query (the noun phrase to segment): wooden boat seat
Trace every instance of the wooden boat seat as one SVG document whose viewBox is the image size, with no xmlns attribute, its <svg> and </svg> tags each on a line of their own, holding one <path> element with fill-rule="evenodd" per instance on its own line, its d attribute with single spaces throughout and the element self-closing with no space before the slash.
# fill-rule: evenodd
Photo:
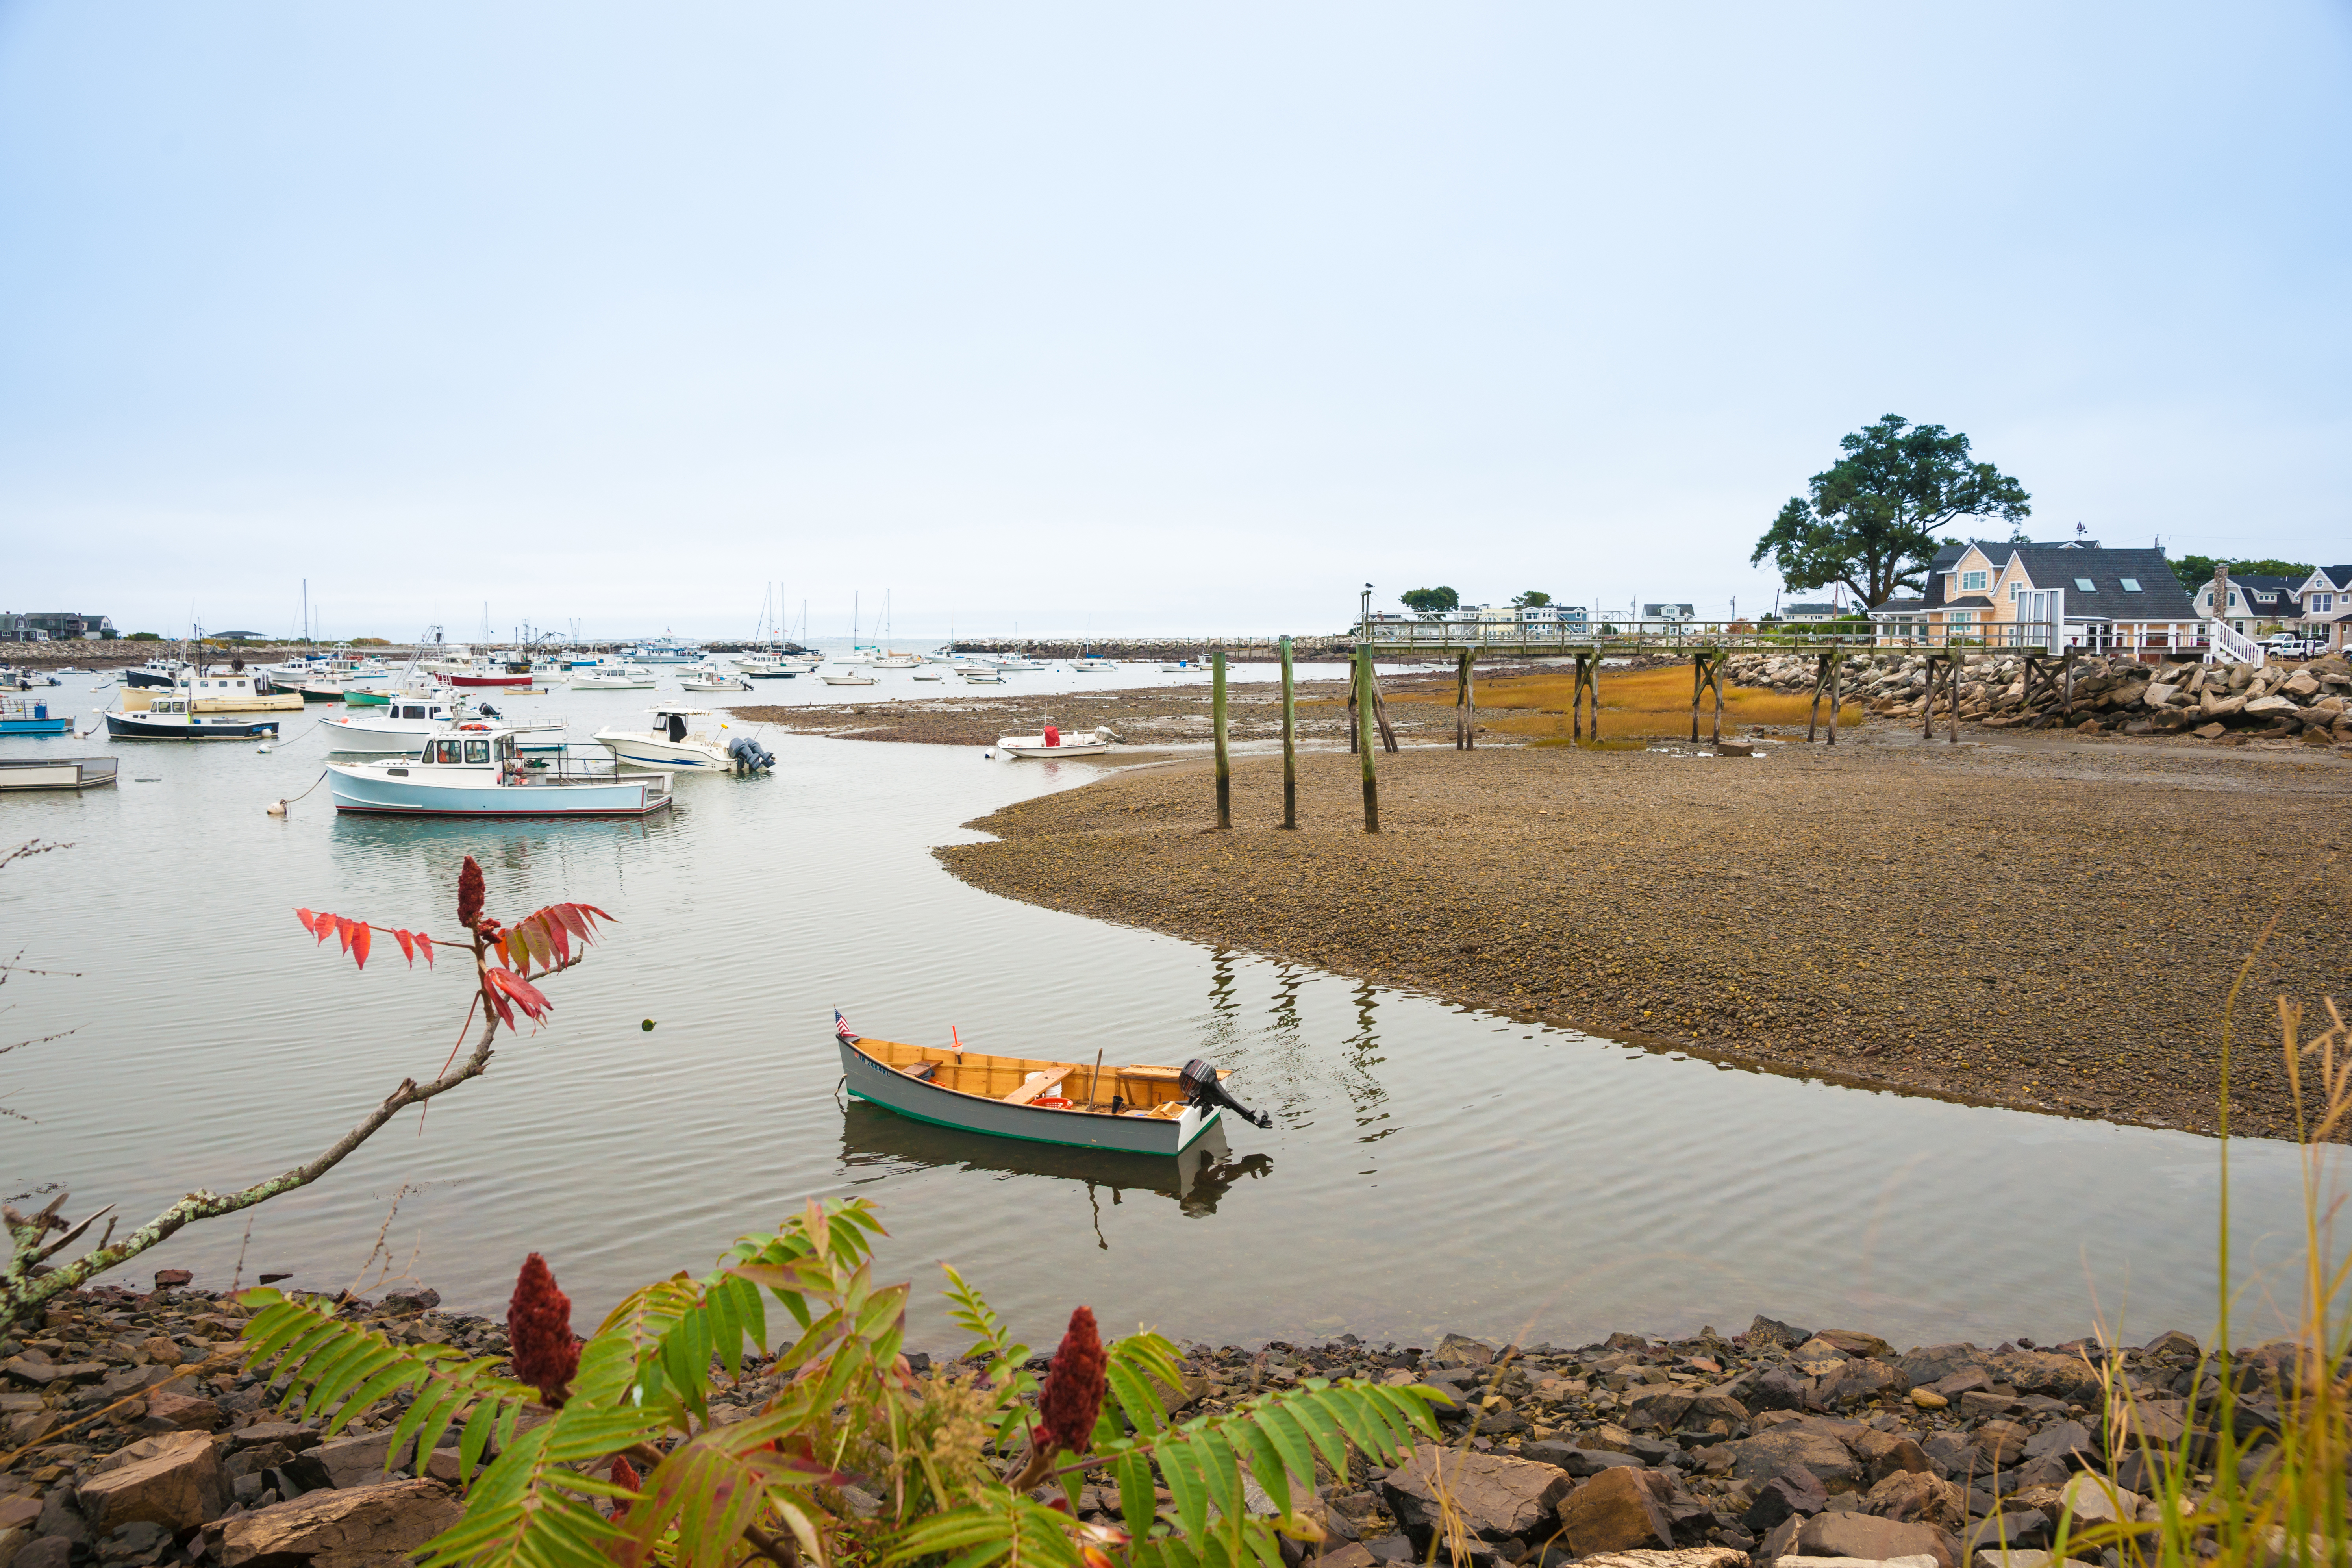
<svg viewBox="0 0 2352 1568">
<path fill-rule="evenodd" d="M 932 1079 L 940 1064 L 936 1061 L 925 1061 L 897 1068 L 899 1072 L 915 1079 L 925 1080 Z"/>
<path fill-rule="evenodd" d="M 1049 1070 L 1027 1073 L 1023 1085 L 1000 1098 L 1007 1104 L 1024 1105 L 1047 1093 L 1049 1089 L 1058 1086 L 1065 1078 L 1082 1069 L 1076 1063 L 1055 1067 Z"/>
</svg>

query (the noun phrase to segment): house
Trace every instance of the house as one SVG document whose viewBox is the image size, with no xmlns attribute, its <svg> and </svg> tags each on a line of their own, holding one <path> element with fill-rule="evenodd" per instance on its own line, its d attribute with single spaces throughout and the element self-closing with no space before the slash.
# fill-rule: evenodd
<svg viewBox="0 0 2352 1568">
<path fill-rule="evenodd" d="M 1894 599 L 1869 611 L 1880 645 L 1979 637 L 1990 646 L 2168 653 L 2199 644 L 2200 618 L 2158 549 L 2106 549 L 2088 541 L 2051 543 L 1977 542 L 1944 547 L 1931 563 L 1927 594 L 1916 599 Z"/>
<path fill-rule="evenodd" d="M 1817 624 L 1844 618 L 1848 613 L 1840 605 L 1831 602 L 1790 603 L 1782 611 L 1780 619 L 1789 623 Z"/>
<path fill-rule="evenodd" d="M 1652 621 L 1688 622 L 1695 618 L 1695 607 L 1689 604 L 1672 604 L 1652 603 L 1642 605 L 1643 619 Z"/>
<path fill-rule="evenodd" d="M 116 628 L 107 616 L 60 612 L 15 613 L 0 612 L 0 641 L 92 640 L 114 637 Z"/>
<path fill-rule="evenodd" d="M 2303 611 L 2302 628 L 2305 637 L 2325 642 L 2332 650 L 2347 647 L 2347 632 L 2352 632 L 2352 564 L 2317 568 L 2297 586 L 2297 595 Z"/>
<path fill-rule="evenodd" d="M 2227 620 L 2233 629 L 2250 637 L 2273 629 L 2286 622 L 2300 619 L 2305 612 L 2299 596 L 2305 580 L 2283 576 L 2264 575 L 2240 576 L 2232 572 L 2228 578 L 2229 592 L 2227 614 L 2217 614 L 2214 607 L 2213 584 L 2210 578 L 2199 585 L 2193 601 L 2200 618 Z"/>
</svg>

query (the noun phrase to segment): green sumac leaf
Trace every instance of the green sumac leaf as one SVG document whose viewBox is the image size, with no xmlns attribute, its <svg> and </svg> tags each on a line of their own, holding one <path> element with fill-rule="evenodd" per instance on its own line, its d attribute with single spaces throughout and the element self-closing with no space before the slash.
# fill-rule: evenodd
<svg viewBox="0 0 2352 1568">
<path fill-rule="evenodd" d="M 1186 1532 L 1197 1539 L 1206 1532 L 1208 1514 L 1208 1493 L 1195 1459 L 1185 1444 L 1180 1441 L 1164 1444 L 1158 1454 L 1161 1470 L 1179 1518 Z"/>
<path fill-rule="evenodd" d="M 1159 1432 L 1166 1424 L 1164 1407 L 1159 1396 L 1143 1376 L 1131 1367 L 1112 1360 L 1106 1366 L 1107 1381 L 1113 1394 L 1130 1425 L 1139 1433 L 1148 1435 Z"/>
<path fill-rule="evenodd" d="M 1306 1430 L 1281 1406 L 1270 1400 L 1257 1403 L 1248 1415 L 1280 1453 L 1288 1473 L 1311 1490 L 1316 1472 L 1311 1441 Z"/>
<path fill-rule="evenodd" d="M 1245 1412 L 1230 1423 L 1248 1456 L 1252 1475 L 1282 1513 L 1288 1514 L 1293 1510 L 1288 1467 L 1282 1453 L 1258 1422 Z"/>
<path fill-rule="evenodd" d="M 1158 1503 L 1149 1459 L 1139 1451 L 1130 1451 L 1119 1457 L 1111 1470 L 1119 1490 L 1120 1512 L 1127 1529 L 1137 1542 L 1143 1541 L 1155 1519 Z"/>
</svg>

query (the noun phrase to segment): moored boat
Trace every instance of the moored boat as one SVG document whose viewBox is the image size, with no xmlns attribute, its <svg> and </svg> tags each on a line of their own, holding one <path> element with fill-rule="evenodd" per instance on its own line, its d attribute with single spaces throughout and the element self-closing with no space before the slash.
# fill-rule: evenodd
<svg viewBox="0 0 2352 1568">
<path fill-rule="evenodd" d="M 589 668 L 573 668 L 569 677 L 569 684 L 575 689 L 648 689 L 656 686 L 656 675 L 652 669 L 628 665 L 602 665 Z"/>
<path fill-rule="evenodd" d="M 879 683 L 877 677 L 858 673 L 855 670 L 846 670 L 839 672 L 820 674 L 819 679 L 824 684 L 835 686 L 871 686 Z"/>
<path fill-rule="evenodd" d="M 1110 748 L 1109 731 L 1099 728 L 1091 733 L 1064 733 L 1049 721 L 1037 735 L 1000 735 L 996 749 L 1009 756 L 1053 759 L 1105 754 Z"/>
<path fill-rule="evenodd" d="M 718 733 L 689 729 L 688 720 L 712 717 L 709 710 L 663 706 L 652 710 L 657 724 L 647 731 L 598 730 L 592 738 L 610 752 L 617 763 L 640 768 L 761 771 L 772 766 L 772 756 L 760 746 L 753 731 L 727 732 L 733 727 L 721 721 Z"/>
<path fill-rule="evenodd" d="M 1222 1086 L 1231 1071 L 1196 1058 L 1181 1067 L 1022 1058 L 863 1038 L 835 1014 L 835 1034 L 848 1093 L 917 1120 L 1003 1137 L 1079 1147 L 1174 1155 L 1218 1124 L 1225 1109 L 1261 1127 L 1271 1127 L 1271 1116 L 1251 1111 Z"/>
<path fill-rule="evenodd" d="M 79 789 L 113 784 L 116 781 L 117 759 L 110 757 L 20 757 L 0 758 L 0 791 Z"/>
<path fill-rule="evenodd" d="M 46 699 L 35 697 L 0 697 L 0 735 L 44 735 L 70 733 L 73 729 L 73 715 L 58 711 Z"/>
<path fill-rule="evenodd" d="M 138 710 L 118 709 L 109 710 L 103 715 L 110 737 L 175 740 L 236 740 L 275 737 L 279 731 L 279 721 L 274 718 L 258 718 L 244 713 L 192 712 L 189 696 L 160 694 Z"/>
<path fill-rule="evenodd" d="M 442 678 L 451 685 L 465 688 L 529 688 L 535 679 L 530 662 L 527 658 L 510 658 L 484 655 L 476 657 L 463 670 L 442 671 Z"/>
<path fill-rule="evenodd" d="M 327 764 L 331 793 L 339 812 L 416 816 L 642 816 L 672 805 L 670 773 L 590 771 L 567 759 L 524 758 L 519 744 L 520 731 L 487 723 L 469 723 L 446 729 L 424 743 L 417 756 Z"/>
</svg>

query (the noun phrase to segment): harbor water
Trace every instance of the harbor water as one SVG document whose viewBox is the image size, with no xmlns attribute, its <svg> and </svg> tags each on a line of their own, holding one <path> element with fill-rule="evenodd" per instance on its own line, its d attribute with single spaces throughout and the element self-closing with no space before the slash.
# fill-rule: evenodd
<svg viewBox="0 0 2352 1568">
<path fill-rule="evenodd" d="M 880 1206 L 885 1270 L 916 1281 L 914 1345 L 960 1350 L 937 1296 L 938 1263 L 953 1262 L 1039 1344 L 1080 1301 L 1121 1332 L 1139 1323 L 1221 1344 L 1337 1335 L 1424 1345 L 1444 1331 L 1573 1344 L 1614 1329 L 1734 1331 L 1755 1312 L 1911 1342 L 2072 1337 L 2104 1321 L 2131 1339 L 2214 1323 L 2219 1144 L 2192 1135 L 1909 1099 L 1647 1053 L 1318 973 L 1004 900 L 958 883 L 929 852 L 1000 805 L 1099 777 L 1097 766 L 993 760 L 979 751 L 767 734 L 772 775 L 680 774 L 676 809 L 644 821 L 420 821 L 337 816 L 322 785 L 275 818 L 264 805 L 302 793 L 325 763 L 313 712 L 289 716 L 282 746 L 6 738 L 0 754 L 111 752 L 122 760 L 115 789 L 0 799 L 0 840 L 62 845 L 0 869 L 1 1046 L 0 1123 L 0 1178 L 19 1205 L 70 1188 L 70 1216 L 111 1203 L 129 1226 L 193 1187 L 238 1188 L 315 1155 L 404 1079 L 434 1076 L 466 1031 L 468 966 L 409 967 L 385 941 L 362 971 L 296 922 L 297 906 L 450 933 L 460 858 L 481 862 L 494 916 L 578 899 L 616 917 L 585 963 L 546 983 L 555 1009 L 546 1028 L 503 1040 L 487 1076 L 394 1122 L 316 1186 L 190 1229 L 125 1272 L 187 1267 L 205 1287 L 284 1271 L 302 1289 L 415 1279 L 462 1309 L 499 1311 L 523 1255 L 542 1252 L 589 1323 L 628 1287 L 678 1269 L 703 1270 L 736 1235 L 773 1226 L 812 1194 L 860 1195 Z M 864 1034 L 1065 1060 L 1218 1061 L 1272 1130 L 1230 1121 L 1181 1161 L 1098 1155 L 963 1134 L 837 1100 L 834 1008 Z M 2302 1170 L 2290 1145 L 2239 1142 L 2231 1154 L 2242 1334 L 2262 1338 L 2293 1305 Z M 498 700 L 516 716 L 564 715 L 575 742 L 677 692 L 558 692 Z M 896 670 L 868 692 L 794 680 L 693 699 L 708 706 L 941 696 Z M 1109 681 L 1041 670 L 1007 678 L 1038 695 Z M 89 725 L 107 693 L 56 692 Z"/>
</svg>

